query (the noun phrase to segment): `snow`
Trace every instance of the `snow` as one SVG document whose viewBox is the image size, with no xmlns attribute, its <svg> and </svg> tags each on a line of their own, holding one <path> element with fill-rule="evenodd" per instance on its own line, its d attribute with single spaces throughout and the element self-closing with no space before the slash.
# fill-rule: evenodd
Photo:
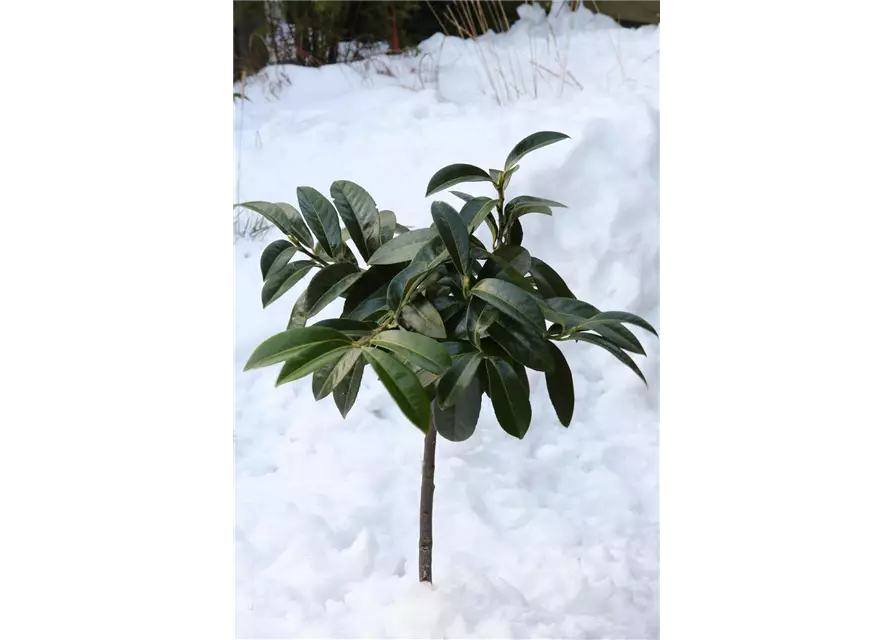
<svg viewBox="0 0 893 640">
<path fill-rule="evenodd" d="M 574 374 L 577 405 L 570 429 L 560 426 L 551 407 L 542 374 L 530 375 L 534 422 L 522 442 L 502 433 L 486 400 L 475 435 L 463 444 L 438 440 L 434 518 L 434 587 L 417 583 L 418 504 L 423 436 L 396 409 L 377 377 L 367 368 L 355 407 L 344 421 L 330 399 L 314 403 L 308 379 L 275 389 L 275 368 L 242 372 L 247 357 L 260 341 L 285 328 L 293 300 L 305 282 L 263 311 L 260 305 L 259 252 L 280 234 L 273 229 L 265 239 L 234 241 L 234 449 L 236 631 L 239 637 L 417 637 L 658 638 L 658 495 L 659 341 L 636 330 L 649 356 L 636 358 L 650 387 L 602 350 L 582 343 L 561 345 Z M 430 225 L 430 202 L 452 196 L 423 197 L 427 181 L 438 168 L 457 161 L 498 168 L 516 141 L 538 130 L 558 130 L 572 138 L 525 156 L 508 195 L 531 194 L 565 202 L 552 218 L 535 215 L 525 217 L 525 246 L 561 273 L 577 296 L 603 309 L 629 310 L 659 328 L 659 114 L 657 85 L 659 28 L 621 29 L 608 18 L 581 11 L 548 16 L 537 6 L 525 6 L 509 34 L 487 34 L 475 44 L 437 35 L 421 45 L 420 55 L 386 59 L 390 74 L 376 73 L 367 62 L 314 68 L 280 67 L 274 71 L 289 80 L 271 100 L 258 80 L 248 80 L 248 101 L 234 107 L 235 200 L 296 201 L 295 187 L 308 184 L 325 193 L 336 178 L 354 180 L 406 225 Z M 509 75 L 508 84 L 489 85 L 481 60 Z M 531 58 L 557 75 L 536 71 Z M 461 189 L 483 195 L 479 183 Z M 334 303 L 324 317 L 338 314 Z"/>
</svg>

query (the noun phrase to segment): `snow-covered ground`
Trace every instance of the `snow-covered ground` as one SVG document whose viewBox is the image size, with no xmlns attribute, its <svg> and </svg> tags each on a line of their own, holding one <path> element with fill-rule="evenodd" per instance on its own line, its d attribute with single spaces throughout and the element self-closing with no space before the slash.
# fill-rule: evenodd
<svg viewBox="0 0 893 640">
<path fill-rule="evenodd" d="M 462 443 L 438 441 L 434 522 L 434 589 L 417 583 L 418 504 L 423 436 L 401 414 L 369 368 L 354 408 L 344 421 L 330 399 L 314 403 L 308 379 L 275 389 L 275 368 L 241 372 L 247 357 L 260 341 L 285 328 L 291 304 L 306 282 L 262 311 L 259 252 L 279 234 L 274 228 L 262 241 L 237 240 L 234 244 L 234 375 L 236 631 L 240 637 L 421 637 L 656 638 L 658 634 L 658 497 L 659 341 L 637 330 L 649 356 L 636 358 L 649 381 L 649 388 L 607 353 L 583 342 L 561 345 L 575 375 L 576 411 L 569 430 L 560 426 L 549 403 L 543 374 L 530 375 L 534 419 L 526 438 L 519 442 L 500 430 L 487 401 L 474 437 Z M 484 36 L 477 44 L 437 35 L 421 45 L 420 55 L 318 69 L 282 67 L 291 82 L 268 100 L 259 81 L 248 81 L 248 101 L 234 106 L 234 171 L 239 172 L 234 202 L 256 200 L 296 202 L 295 187 L 308 184 L 325 193 L 336 178 L 356 181 L 405 225 L 430 225 L 430 201 L 423 192 L 435 170 L 457 161 L 498 168 L 515 142 L 538 130 L 557 130 L 572 138 L 524 157 L 508 195 L 531 194 L 565 202 L 553 217 L 526 216 L 524 245 L 559 271 L 577 296 L 603 309 L 631 310 L 659 328 L 659 28 L 621 29 L 608 18 L 582 11 L 546 17 L 538 7 L 525 7 L 509 34 Z M 473 183 L 462 190 L 485 193 Z"/>
</svg>

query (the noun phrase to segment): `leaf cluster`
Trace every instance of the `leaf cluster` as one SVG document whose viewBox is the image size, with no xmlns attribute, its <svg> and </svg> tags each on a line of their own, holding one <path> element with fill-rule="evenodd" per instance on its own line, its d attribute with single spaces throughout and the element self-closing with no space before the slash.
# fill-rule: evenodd
<svg viewBox="0 0 893 640">
<path fill-rule="evenodd" d="M 297 187 L 298 209 L 287 203 L 249 202 L 239 205 L 261 214 L 286 236 L 266 247 L 259 262 L 264 282 L 260 299 L 265 308 L 313 273 L 305 290 L 296 299 L 286 329 L 262 342 L 251 355 L 244 369 L 280 365 L 277 385 L 310 376 L 317 401 L 330 395 L 344 417 L 355 403 L 366 364 L 372 368 L 407 419 L 425 433 L 433 422 L 442 437 L 462 442 L 473 434 L 486 395 L 503 430 L 520 440 L 528 431 L 532 417 L 528 371 L 544 373 L 551 403 L 562 426 L 571 424 L 575 401 L 572 372 L 557 342 L 578 340 L 604 349 L 645 381 L 631 354 L 646 355 L 643 346 L 628 325 L 657 334 L 646 320 L 625 311 L 603 311 L 577 298 L 556 270 L 524 248 L 522 218 L 528 214 L 550 215 L 564 204 L 549 199 L 523 195 L 506 200 L 506 191 L 522 157 L 534 150 L 568 138 L 562 133 L 543 131 L 528 136 L 510 151 L 502 169 L 485 170 L 470 164 L 452 164 L 436 172 L 426 188 L 429 196 L 464 182 L 487 182 L 495 189 L 494 197 L 475 197 L 459 191 L 449 191 L 458 201 L 456 207 L 439 199 L 431 204 L 432 225 L 414 230 L 399 224 L 392 210 L 380 210 L 370 194 L 356 183 L 340 179 L 330 186 L 330 199 L 311 187 Z M 340 317 L 311 322 L 329 304 L 343 300 Z M 483 224 L 490 230 L 490 247 L 473 234 Z"/>
</svg>

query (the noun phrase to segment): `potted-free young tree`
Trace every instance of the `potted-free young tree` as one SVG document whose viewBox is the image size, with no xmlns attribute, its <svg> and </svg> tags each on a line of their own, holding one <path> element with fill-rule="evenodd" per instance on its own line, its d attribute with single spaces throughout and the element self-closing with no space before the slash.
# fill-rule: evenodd
<svg viewBox="0 0 893 640">
<path fill-rule="evenodd" d="M 330 186 L 331 201 L 310 186 L 297 187 L 299 211 L 287 203 L 251 202 L 239 204 L 265 217 L 286 236 L 265 248 L 259 262 L 264 281 L 260 298 L 265 308 L 314 271 L 307 287 L 295 302 L 286 330 L 263 341 L 248 359 L 245 370 L 280 365 L 276 386 L 312 375 L 312 390 L 317 401 L 330 395 L 344 418 L 356 400 L 366 364 L 370 365 L 406 418 L 425 435 L 420 507 L 419 580 L 431 582 L 432 526 L 436 434 L 456 443 L 472 436 L 486 395 L 502 429 L 515 438 L 523 439 L 531 423 L 528 371 L 544 374 L 551 403 L 562 426 L 570 425 L 575 403 L 572 372 L 556 342 L 583 341 L 602 348 L 646 381 L 630 354 L 646 355 L 638 338 L 624 325 L 633 325 L 657 335 L 650 323 L 626 311 L 603 311 L 575 296 L 558 273 L 523 246 L 522 218 L 528 214 L 548 214 L 565 205 L 545 198 L 523 195 L 506 200 L 506 192 L 523 155 L 569 137 L 561 133 L 545 131 L 529 135 L 511 150 L 502 169 L 485 170 L 469 164 L 452 164 L 435 173 L 427 187 L 428 196 L 463 182 L 488 182 L 496 197 L 477 197 L 451 190 L 462 204 L 458 210 L 443 200 L 431 203 L 432 226 L 412 230 L 399 224 L 391 210 L 380 210 L 368 192 L 353 182 L 338 180 Z M 339 317 L 312 322 L 313 318 L 338 299 L 343 305 Z M 490 248 L 473 234 L 484 223 L 490 232 Z"/>
</svg>

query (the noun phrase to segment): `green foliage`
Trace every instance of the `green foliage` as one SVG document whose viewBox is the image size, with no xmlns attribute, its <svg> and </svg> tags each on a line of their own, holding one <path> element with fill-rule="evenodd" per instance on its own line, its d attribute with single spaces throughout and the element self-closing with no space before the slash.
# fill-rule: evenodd
<svg viewBox="0 0 893 640">
<path fill-rule="evenodd" d="M 624 311 L 603 311 L 575 296 L 561 276 L 549 265 L 524 248 L 520 218 L 529 212 L 551 215 L 565 204 L 525 194 L 506 200 L 505 190 L 523 155 L 568 137 L 557 132 L 539 132 L 525 138 L 508 154 L 504 170 L 486 170 L 467 164 L 452 164 L 437 172 L 426 187 L 429 195 L 464 182 L 489 182 L 496 197 L 474 197 L 459 191 L 449 192 L 461 201 L 460 210 L 443 201 L 433 201 L 431 226 L 412 230 L 398 223 L 392 210 L 380 210 L 369 192 L 353 182 L 338 180 L 330 188 L 332 202 L 311 186 L 297 188 L 299 211 L 287 203 L 252 202 L 241 205 L 265 217 L 287 237 L 272 242 L 260 256 L 263 306 L 273 304 L 313 270 L 307 289 L 296 300 L 286 330 L 262 342 L 248 360 L 245 369 L 281 364 L 277 385 L 312 375 L 312 391 L 317 400 L 330 396 L 345 418 L 356 401 L 365 365 L 369 364 L 408 420 L 425 433 L 432 423 L 443 437 L 456 443 L 473 436 L 485 394 L 490 400 L 499 424 L 509 435 L 523 439 L 532 421 L 528 369 L 543 374 L 558 423 L 568 427 L 573 417 L 575 400 L 572 371 L 557 341 L 585 342 L 603 348 L 642 380 L 646 379 L 629 354 L 645 355 L 644 347 L 629 326 L 658 334 L 646 320 Z M 339 298 L 344 300 L 340 316 L 305 324 Z M 493 244 L 488 248 L 473 233 L 486 221 Z M 365 264 L 359 263 L 349 244 L 354 247 Z"/>
</svg>

